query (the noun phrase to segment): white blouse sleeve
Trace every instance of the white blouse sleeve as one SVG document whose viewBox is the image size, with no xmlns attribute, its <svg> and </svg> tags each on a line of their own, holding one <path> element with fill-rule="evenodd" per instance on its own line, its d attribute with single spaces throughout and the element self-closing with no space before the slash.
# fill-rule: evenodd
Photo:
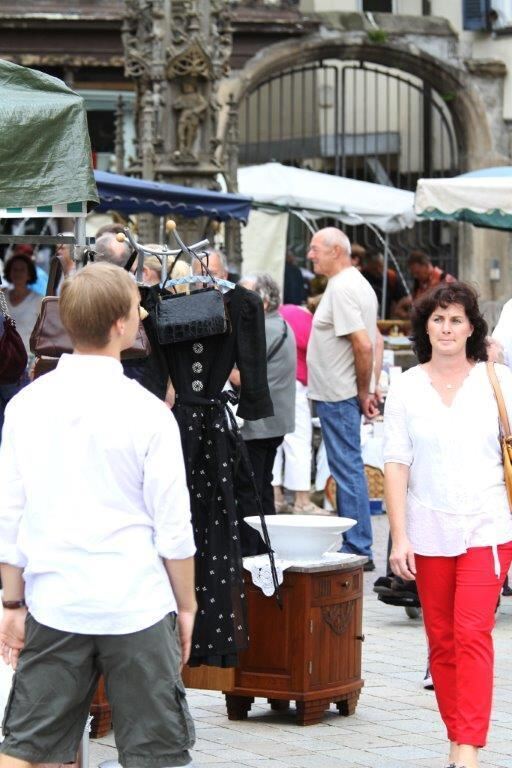
<svg viewBox="0 0 512 768">
<path fill-rule="evenodd" d="M 403 393 L 403 388 L 398 381 L 391 386 L 385 403 L 384 420 L 384 463 L 397 463 L 410 466 L 413 459 L 413 448 L 407 422 L 407 416 Z"/>
</svg>

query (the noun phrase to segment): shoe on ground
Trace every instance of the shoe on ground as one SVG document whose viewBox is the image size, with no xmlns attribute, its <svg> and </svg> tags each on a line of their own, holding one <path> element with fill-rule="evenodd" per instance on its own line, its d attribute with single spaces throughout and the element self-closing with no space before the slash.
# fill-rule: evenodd
<svg viewBox="0 0 512 768">
<path fill-rule="evenodd" d="M 275 505 L 276 514 L 289 514 L 293 513 L 293 507 L 290 503 L 285 500 L 279 502 L 275 502 L 274 507 Z"/>
<path fill-rule="evenodd" d="M 373 559 L 368 559 L 366 563 L 363 566 L 363 571 L 365 572 L 369 572 L 374 571 L 376 567 L 374 562 Z"/>
<path fill-rule="evenodd" d="M 394 576 L 391 579 L 391 589 L 396 593 L 403 593 L 412 594 L 418 597 L 417 586 L 416 581 L 407 580 L 400 578 L 402 577 Z"/>
<path fill-rule="evenodd" d="M 423 688 L 427 690 L 434 690 L 434 687 L 432 678 L 429 667 L 427 667 L 423 681 Z"/>
<path fill-rule="evenodd" d="M 381 576 L 375 581 L 373 587 L 373 591 L 377 594 L 392 594 L 391 583 L 391 576 Z"/>
<path fill-rule="evenodd" d="M 421 605 L 417 596 L 411 593 L 404 592 L 398 593 L 393 590 L 388 590 L 381 587 L 377 593 L 378 600 L 383 602 L 383 603 L 397 607 L 408 608 L 421 608 Z"/>
<path fill-rule="evenodd" d="M 330 512 L 316 505 L 312 502 L 302 505 L 294 504 L 292 510 L 294 514 L 317 515 L 329 515 Z"/>
</svg>

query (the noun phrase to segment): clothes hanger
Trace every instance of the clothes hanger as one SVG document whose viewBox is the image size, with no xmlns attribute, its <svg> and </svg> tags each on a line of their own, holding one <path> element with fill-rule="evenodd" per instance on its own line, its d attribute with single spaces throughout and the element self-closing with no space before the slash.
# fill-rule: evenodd
<svg viewBox="0 0 512 768">
<path fill-rule="evenodd" d="M 206 283 L 210 283 L 231 289 L 236 288 L 235 284 L 227 280 L 214 278 L 209 271 L 207 264 L 208 256 L 204 248 L 209 245 L 209 240 L 203 240 L 191 246 L 186 246 L 177 231 L 176 224 L 172 219 L 166 222 L 166 228 L 168 232 L 172 232 L 180 248 L 178 255 L 175 261 L 178 259 L 181 252 L 186 252 L 199 261 L 204 271 L 202 275 L 192 275 L 187 277 L 172 279 L 166 283 L 168 286 L 188 284 Z"/>
<path fill-rule="evenodd" d="M 186 276 L 181 278 L 172 278 L 164 283 L 166 287 L 171 287 L 179 285 L 202 284 L 212 284 L 221 286 L 230 290 L 236 288 L 235 284 L 227 280 L 219 278 L 214 278 L 211 274 L 203 274 Z M 204 261 L 207 261 L 208 255 L 204 250 L 199 254 L 195 249 L 199 247 L 204 248 L 203 241 L 200 243 L 193 245 L 188 248 L 201 264 L 203 269 L 207 270 L 208 268 Z M 171 271 L 180 255 L 183 251 L 180 249 L 172 266 Z"/>
<path fill-rule="evenodd" d="M 120 242 L 127 240 L 138 255 L 136 274 L 136 282 L 142 285 L 142 274 L 145 254 L 157 256 L 161 264 L 161 279 L 160 286 L 172 287 L 178 285 L 202 284 L 209 283 L 216 284 L 231 290 L 235 288 L 235 284 L 227 280 L 214 278 L 211 274 L 192 275 L 168 280 L 168 257 L 175 257 L 171 270 L 181 254 L 184 252 L 197 259 L 205 270 L 209 269 L 202 259 L 207 260 L 207 254 L 204 249 L 210 245 L 208 239 L 204 239 L 190 246 L 184 243 L 176 230 L 176 223 L 170 219 L 166 225 L 167 231 L 173 233 L 181 248 L 175 249 L 169 249 L 165 245 L 162 250 L 146 248 L 135 241 L 131 232 L 127 228 L 116 236 Z"/>
<path fill-rule="evenodd" d="M 194 275 L 192 276 L 172 279 L 167 281 L 165 284 L 166 287 L 171 287 L 179 285 L 184 285 L 210 283 L 224 287 L 231 290 L 237 286 L 233 282 L 219 278 L 213 278 L 208 275 Z"/>
</svg>

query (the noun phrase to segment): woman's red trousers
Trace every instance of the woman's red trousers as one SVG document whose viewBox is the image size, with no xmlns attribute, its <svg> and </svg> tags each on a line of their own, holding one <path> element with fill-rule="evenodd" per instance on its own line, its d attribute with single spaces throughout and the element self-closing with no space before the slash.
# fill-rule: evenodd
<svg viewBox="0 0 512 768">
<path fill-rule="evenodd" d="M 492 700 L 494 655 L 492 637 L 496 608 L 502 585 L 512 561 L 512 542 L 497 546 L 501 570 L 500 578 L 496 577 L 492 547 L 476 547 L 459 556 L 449 557 L 416 555 L 417 583 L 429 646 L 430 668 L 440 713 L 446 726 L 449 741 L 480 747 L 485 745 L 489 726 Z"/>
</svg>

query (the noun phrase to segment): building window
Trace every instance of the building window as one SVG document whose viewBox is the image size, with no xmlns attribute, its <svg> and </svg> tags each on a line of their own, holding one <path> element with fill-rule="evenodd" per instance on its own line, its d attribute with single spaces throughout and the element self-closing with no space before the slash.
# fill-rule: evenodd
<svg viewBox="0 0 512 768">
<path fill-rule="evenodd" d="M 362 0 L 362 12 L 374 12 L 393 13 L 393 0 Z"/>
<path fill-rule="evenodd" d="M 99 110 L 88 110 L 87 115 L 89 132 L 92 150 L 96 152 L 114 152 L 115 136 L 115 123 L 114 112 Z"/>
<path fill-rule="evenodd" d="M 512 0 L 493 0 L 490 12 L 490 19 L 492 30 L 499 34 L 502 30 L 508 33 L 512 32 Z"/>
<path fill-rule="evenodd" d="M 490 0 L 464 0 L 463 5 L 463 29 L 468 30 L 481 31 L 490 29 Z"/>
</svg>

